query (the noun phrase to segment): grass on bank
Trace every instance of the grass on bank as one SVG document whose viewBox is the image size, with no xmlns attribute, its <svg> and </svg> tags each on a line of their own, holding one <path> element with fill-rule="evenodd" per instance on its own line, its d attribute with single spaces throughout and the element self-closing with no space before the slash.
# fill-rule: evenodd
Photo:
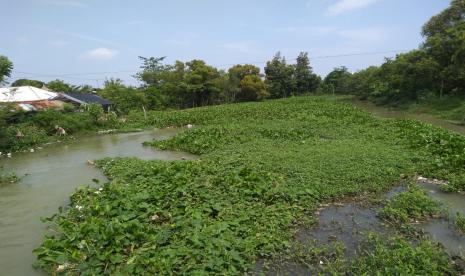
<svg viewBox="0 0 465 276">
<path fill-rule="evenodd" d="M 12 173 L 6 173 L 3 168 L 3 167 L 0 166 L 0 187 L 18 182 L 19 181 L 19 177 L 16 174 Z"/>
<path fill-rule="evenodd" d="M 50 219 L 58 234 L 45 237 L 42 245 L 34 251 L 39 256 L 36 266 L 51 273 L 82 274 L 240 274 L 253 271 L 257 257 L 266 258 L 290 247 L 294 231 L 299 225 L 312 223 L 315 219 L 312 212 L 318 204 L 347 196 L 385 191 L 404 174 L 422 173 L 456 175 L 463 167 L 460 149 L 465 139 L 438 128 L 412 121 L 380 120 L 347 104 L 341 104 L 324 97 L 302 97 L 273 101 L 217 106 L 170 112 L 149 112 L 147 121 L 140 112 L 129 115 L 128 124 L 135 128 L 148 126 L 164 127 L 194 124 L 196 128 L 184 132 L 166 141 L 153 141 L 148 144 L 162 148 L 184 150 L 201 155 L 201 160 L 168 162 L 131 159 L 104 159 L 97 163 L 111 180 L 100 190 L 89 188 L 79 190 L 73 195 L 70 208 Z M 423 266 L 410 257 L 405 263 L 414 274 L 423 272 Z M 435 265 L 441 266 L 440 260 L 432 259 Z M 409 257 L 416 252 L 407 251 Z"/>
<path fill-rule="evenodd" d="M 388 202 L 379 212 L 380 217 L 390 222 L 399 224 L 403 223 L 423 221 L 433 217 L 437 217 L 441 215 L 442 209 L 439 203 L 430 197 L 420 188 L 416 186 L 411 186 L 409 190 L 396 195 L 391 199 Z"/>
</svg>

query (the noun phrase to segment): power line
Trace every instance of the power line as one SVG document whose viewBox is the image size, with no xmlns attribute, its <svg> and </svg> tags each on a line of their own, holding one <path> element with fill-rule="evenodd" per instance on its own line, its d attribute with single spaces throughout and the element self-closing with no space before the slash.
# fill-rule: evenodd
<svg viewBox="0 0 465 276">
<path fill-rule="evenodd" d="M 139 71 L 133 70 L 107 71 L 105 72 L 86 72 L 74 73 L 52 74 L 36 73 L 30 72 L 14 70 L 15 74 L 16 73 L 41 77 L 60 78 L 81 80 L 96 81 L 105 80 L 102 78 L 81 78 L 75 76 L 81 76 L 104 75 L 112 74 L 129 73 L 136 73 Z M 356 56 L 377 55 L 382 54 L 395 53 L 399 53 L 409 51 L 411 50 L 403 49 L 401 50 L 394 50 L 382 51 L 370 52 L 352 53 L 332 55 L 317 56 L 313 57 L 309 57 L 310 60 L 335 58 Z M 256 61 L 254 62 L 248 62 L 225 64 L 217 64 L 214 66 L 220 67 L 233 66 L 239 64 L 249 64 L 256 65 L 261 64 L 265 64 L 269 61 Z M 289 60 L 294 61 L 298 59 L 295 58 Z"/>
</svg>

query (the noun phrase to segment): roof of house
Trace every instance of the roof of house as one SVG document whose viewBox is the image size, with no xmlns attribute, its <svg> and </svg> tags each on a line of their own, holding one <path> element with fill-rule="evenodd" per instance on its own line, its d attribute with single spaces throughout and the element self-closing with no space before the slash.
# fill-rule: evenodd
<svg viewBox="0 0 465 276">
<path fill-rule="evenodd" d="M 88 103 L 97 103 L 103 105 L 109 105 L 113 104 L 109 101 L 94 94 L 86 93 L 69 93 L 65 94 L 61 94 L 61 96 L 70 100 L 77 102 L 81 104 Z"/>
<path fill-rule="evenodd" d="M 0 102 L 8 102 L 12 103 L 23 102 L 29 102 L 46 100 L 50 100 L 58 96 L 58 94 L 53 92 L 30 86 L 23 86 L 19 87 L 14 87 L 0 88 Z"/>
</svg>

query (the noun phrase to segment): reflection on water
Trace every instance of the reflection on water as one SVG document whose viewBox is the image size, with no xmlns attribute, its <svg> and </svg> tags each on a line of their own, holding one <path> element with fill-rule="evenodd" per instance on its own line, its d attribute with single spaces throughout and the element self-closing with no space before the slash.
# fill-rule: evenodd
<svg viewBox="0 0 465 276">
<path fill-rule="evenodd" d="M 180 130 L 172 129 L 156 130 L 133 133 L 84 137 L 77 142 L 69 144 L 54 144 L 34 153 L 22 153 L 13 155 L 13 158 L 0 158 L 0 166 L 4 166 L 6 171 L 14 172 L 23 177 L 20 183 L 5 186 L 0 188 L 0 275 L 36 275 L 41 273 L 34 270 L 31 265 L 35 260 L 32 249 L 38 246 L 44 234 L 45 225 L 40 222 L 40 217 L 47 217 L 56 212 L 58 207 L 66 205 L 71 194 L 78 186 L 91 184 L 93 179 L 97 179 L 103 182 L 107 180 L 99 170 L 86 164 L 86 161 L 108 157 L 123 157 L 132 156 L 144 159 L 177 160 L 183 158 L 195 160 L 195 156 L 179 152 L 160 151 L 149 147 L 143 147 L 142 142 L 154 139 L 165 139 L 176 134 Z"/>
</svg>

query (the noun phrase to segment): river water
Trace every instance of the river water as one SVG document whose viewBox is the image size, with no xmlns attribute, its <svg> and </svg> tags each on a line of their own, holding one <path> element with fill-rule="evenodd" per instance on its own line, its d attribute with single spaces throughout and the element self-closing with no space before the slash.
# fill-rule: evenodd
<svg viewBox="0 0 465 276">
<path fill-rule="evenodd" d="M 45 232 L 45 224 L 40 221 L 40 217 L 48 217 L 57 212 L 58 207 L 67 205 L 70 196 L 77 187 L 91 185 L 94 178 L 102 182 L 107 181 L 101 171 L 87 164 L 87 160 L 93 160 L 108 157 L 128 157 L 132 156 L 144 159 L 175 160 L 184 159 L 195 159 L 196 156 L 180 152 L 160 151 L 150 147 L 142 147 L 142 142 L 157 139 L 166 139 L 178 133 L 180 129 L 165 129 L 140 132 L 108 135 L 97 135 L 81 138 L 76 142 L 50 145 L 33 153 L 24 153 L 14 154 L 12 158 L 0 158 L 0 166 L 4 166 L 6 172 L 14 172 L 23 179 L 18 183 L 0 187 L 0 275 L 41 275 L 42 273 L 33 269 L 31 264 L 36 260 L 31 250 L 39 245 Z"/>
</svg>

